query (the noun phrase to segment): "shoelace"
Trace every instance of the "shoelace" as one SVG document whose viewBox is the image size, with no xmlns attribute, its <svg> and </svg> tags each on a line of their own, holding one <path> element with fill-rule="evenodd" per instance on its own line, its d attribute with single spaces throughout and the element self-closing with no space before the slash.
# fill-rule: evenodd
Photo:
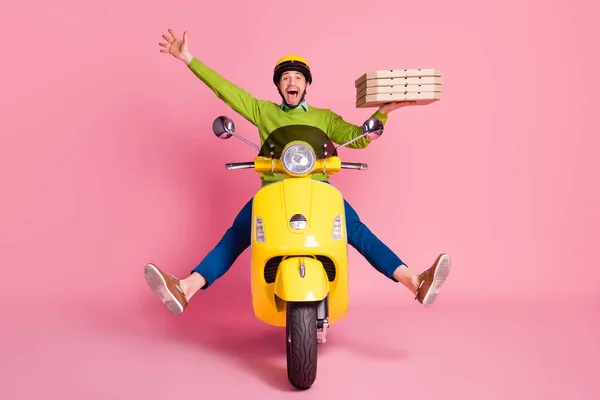
<svg viewBox="0 0 600 400">
<path fill-rule="evenodd" d="M 172 275 L 170 275 L 170 278 L 174 280 L 176 283 L 175 287 L 184 295 L 185 298 L 185 294 L 184 292 L 181 288 L 179 282 L 181 281 L 178 278 Z"/>
<path fill-rule="evenodd" d="M 415 300 L 418 299 L 419 291 L 424 283 L 426 281 L 422 280 L 421 281 L 416 291 L 415 296 Z M 423 273 L 422 273 L 418 275 L 420 279 Z"/>
</svg>

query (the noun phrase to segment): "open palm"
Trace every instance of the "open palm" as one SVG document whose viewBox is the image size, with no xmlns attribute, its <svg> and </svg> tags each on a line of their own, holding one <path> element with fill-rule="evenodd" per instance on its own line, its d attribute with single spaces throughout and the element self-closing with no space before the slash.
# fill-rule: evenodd
<svg viewBox="0 0 600 400">
<path fill-rule="evenodd" d="M 416 101 L 397 101 L 399 102 L 395 102 L 387 103 L 385 104 L 380 107 L 379 111 L 385 114 L 403 107 L 411 105 L 416 103 Z"/>
<path fill-rule="evenodd" d="M 179 59 L 184 61 L 188 58 L 189 52 L 188 48 L 187 31 L 184 31 L 183 36 L 183 40 L 178 37 L 171 29 L 167 29 L 171 37 L 164 34 L 162 36 L 167 43 L 162 42 L 158 44 L 162 47 L 161 52 L 170 54 Z"/>
</svg>

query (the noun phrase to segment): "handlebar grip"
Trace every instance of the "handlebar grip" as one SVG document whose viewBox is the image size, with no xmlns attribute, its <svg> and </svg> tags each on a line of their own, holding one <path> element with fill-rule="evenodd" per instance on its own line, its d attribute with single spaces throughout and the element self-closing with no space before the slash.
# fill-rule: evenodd
<svg viewBox="0 0 600 400">
<path fill-rule="evenodd" d="M 235 162 L 233 163 L 229 163 L 225 164 L 225 168 L 228 170 L 248 169 L 253 168 L 254 168 L 254 162 Z"/>
<path fill-rule="evenodd" d="M 363 170 L 368 169 L 368 165 L 363 163 L 341 162 L 341 168 L 346 169 L 354 169 Z"/>
</svg>

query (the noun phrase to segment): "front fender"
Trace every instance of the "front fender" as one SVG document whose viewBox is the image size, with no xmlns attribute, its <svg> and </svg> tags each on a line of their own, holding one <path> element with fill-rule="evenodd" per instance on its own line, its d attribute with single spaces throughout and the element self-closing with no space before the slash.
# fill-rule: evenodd
<svg viewBox="0 0 600 400">
<path fill-rule="evenodd" d="M 274 284 L 274 291 L 275 295 L 285 301 L 297 302 L 310 301 L 318 301 L 322 300 L 326 297 L 330 290 L 328 278 L 324 268 L 321 262 L 313 258 L 307 257 L 292 257 L 284 260 L 279 264 Z"/>
</svg>

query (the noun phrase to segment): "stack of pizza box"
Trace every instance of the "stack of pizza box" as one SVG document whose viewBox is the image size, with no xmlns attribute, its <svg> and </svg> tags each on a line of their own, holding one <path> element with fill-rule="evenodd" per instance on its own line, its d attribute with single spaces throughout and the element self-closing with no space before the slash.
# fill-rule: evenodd
<svg viewBox="0 0 600 400">
<path fill-rule="evenodd" d="M 426 105 L 441 100 L 441 90 L 442 80 L 440 70 L 431 68 L 429 69 L 420 69 L 378 70 L 365 73 L 355 81 L 356 93 L 356 108 L 378 107 L 383 104 L 393 102 L 406 102 L 411 105 Z"/>
</svg>

